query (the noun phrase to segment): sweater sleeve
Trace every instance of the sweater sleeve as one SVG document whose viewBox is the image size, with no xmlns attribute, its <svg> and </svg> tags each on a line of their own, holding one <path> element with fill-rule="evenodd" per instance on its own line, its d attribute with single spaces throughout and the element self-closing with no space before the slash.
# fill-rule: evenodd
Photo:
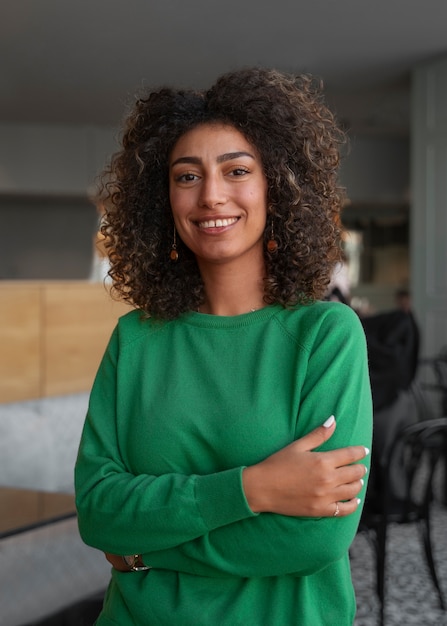
<svg viewBox="0 0 447 626">
<path fill-rule="evenodd" d="M 302 576 L 311 574 L 344 557 L 357 531 L 362 506 L 353 515 L 340 518 L 300 518 L 269 514 L 263 514 L 228 524 L 175 548 L 146 554 L 144 560 L 155 567 L 177 570 L 205 576 L 224 576 L 233 575 L 247 577 L 290 574 Z M 336 432 L 321 449 L 331 449 L 352 445 L 371 446 L 372 409 L 365 339 L 358 318 L 350 312 L 340 316 L 331 314 L 310 340 L 308 366 L 301 397 L 296 436 L 300 437 L 321 423 L 321 417 L 335 414 L 337 421 Z M 226 507 L 226 499 L 218 504 L 222 508 Z M 364 498 L 366 482 L 360 497 Z M 363 462 L 369 464 L 369 456 Z"/>
<path fill-rule="evenodd" d="M 75 469 L 75 490 L 80 534 L 85 543 L 101 550 L 117 554 L 130 554 L 138 552 L 151 552 L 171 548 L 205 535 L 216 528 L 255 516 L 249 507 L 242 489 L 242 468 L 238 467 L 207 475 L 187 475 L 172 473 L 158 476 L 145 474 L 135 475 L 129 473 L 122 458 L 117 430 L 116 373 L 119 348 L 118 331 L 115 329 L 99 368 L 91 393 L 89 407 L 82 434 Z"/>
</svg>

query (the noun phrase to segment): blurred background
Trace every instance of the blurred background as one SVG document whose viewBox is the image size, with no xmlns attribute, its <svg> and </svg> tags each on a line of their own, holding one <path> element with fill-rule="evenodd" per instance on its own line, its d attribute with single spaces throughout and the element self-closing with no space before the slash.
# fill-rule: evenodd
<svg viewBox="0 0 447 626">
<path fill-rule="evenodd" d="M 346 262 L 332 282 L 363 318 L 400 307 L 403 293 L 420 330 L 420 357 L 433 357 L 447 342 L 447 39 L 447 5 L 444 0 L 300 0 L 278 0 L 274 3 L 196 0 L 186 3 L 176 0 L 77 0 L 16 0 L 0 6 L 0 346 L 0 527 L 4 555 L 14 555 L 21 544 L 24 559 L 11 556 L 11 567 L 2 567 L 6 581 L 0 580 L 0 625 L 20 626 L 102 590 L 109 574 L 105 563 L 78 541 L 74 517 L 72 471 L 90 386 L 116 318 L 129 308 L 111 299 L 104 281 L 106 264 L 96 246 L 99 212 L 91 199 L 97 175 L 117 146 L 121 121 L 128 105 L 142 87 L 177 86 L 205 88 L 224 71 L 251 65 L 267 66 L 294 73 L 309 72 L 323 80 L 327 100 L 350 137 L 350 146 L 343 158 L 341 177 L 349 196 L 341 218 L 347 230 L 345 245 Z M 59 575 L 46 591 L 21 574 L 25 603 L 8 593 L 13 568 L 31 560 L 35 567 L 47 569 L 48 552 L 70 567 L 64 541 L 73 546 L 82 572 L 91 571 L 90 579 L 80 574 L 76 582 L 64 583 Z M 46 556 L 35 550 L 45 544 Z M 61 515 L 64 520 L 45 525 Z"/>
</svg>

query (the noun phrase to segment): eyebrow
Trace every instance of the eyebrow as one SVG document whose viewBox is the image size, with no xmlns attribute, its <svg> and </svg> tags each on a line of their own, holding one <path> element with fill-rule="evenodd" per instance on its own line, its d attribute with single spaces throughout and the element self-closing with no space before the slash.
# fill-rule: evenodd
<svg viewBox="0 0 447 626">
<path fill-rule="evenodd" d="M 222 163 L 227 161 L 236 159 L 244 156 L 250 158 L 255 159 L 254 155 L 245 151 L 239 151 L 235 152 L 225 153 L 220 155 L 216 159 L 217 163 Z M 183 163 L 195 164 L 199 165 L 202 163 L 202 159 L 198 157 L 190 156 L 184 156 L 177 159 L 171 164 L 171 168 L 172 167 L 178 164 Z"/>
</svg>

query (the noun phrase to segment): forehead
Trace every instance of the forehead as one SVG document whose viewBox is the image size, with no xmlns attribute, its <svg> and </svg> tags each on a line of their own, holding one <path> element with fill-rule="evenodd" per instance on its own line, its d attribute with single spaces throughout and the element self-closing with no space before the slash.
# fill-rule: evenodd
<svg viewBox="0 0 447 626">
<path fill-rule="evenodd" d="M 238 129 L 231 125 L 220 123 L 204 123 L 188 131 L 179 138 L 172 151 L 170 160 L 171 162 L 176 158 L 183 156 L 219 155 L 227 152 L 244 151 L 252 154 L 255 158 L 259 158 L 257 150 Z"/>
</svg>

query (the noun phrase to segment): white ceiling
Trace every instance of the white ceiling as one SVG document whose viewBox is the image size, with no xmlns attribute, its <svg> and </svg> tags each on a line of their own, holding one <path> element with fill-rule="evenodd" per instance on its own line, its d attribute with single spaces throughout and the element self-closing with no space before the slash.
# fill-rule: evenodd
<svg viewBox="0 0 447 626">
<path fill-rule="evenodd" d="M 339 114 L 353 125 L 379 129 L 405 130 L 408 123 L 410 70 L 417 64 L 447 53 L 447 0 L 187 0 L 3 0 L 0 7 L 0 122 L 43 122 L 117 125 L 125 105 L 140 86 L 178 85 L 205 88 L 222 72 L 242 66 L 262 65 L 295 72 L 312 72 L 323 79 L 331 102 Z"/>
</svg>

